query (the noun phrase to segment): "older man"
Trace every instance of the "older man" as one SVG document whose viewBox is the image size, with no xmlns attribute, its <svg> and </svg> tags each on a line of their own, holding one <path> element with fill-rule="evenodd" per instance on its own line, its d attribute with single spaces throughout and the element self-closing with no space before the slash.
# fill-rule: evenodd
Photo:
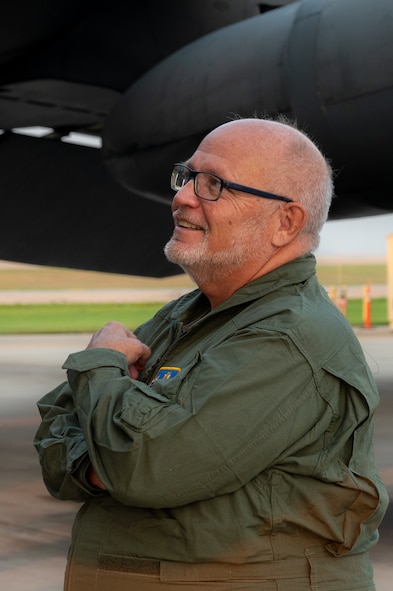
<svg viewBox="0 0 393 591">
<path fill-rule="evenodd" d="M 47 488 L 57 498 L 85 501 L 75 523 L 66 576 L 66 591 L 134 591 L 196 589 L 267 591 L 305 591 L 374 590 L 368 551 L 377 541 L 377 529 L 387 505 L 387 496 L 376 471 L 373 453 L 373 413 L 379 397 L 358 342 L 346 320 L 331 302 L 316 280 L 314 251 L 332 199 L 331 167 L 314 144 L 295 127 L 275 121 L 238 118 L 211 131 L 188 160 L 175 164 L 172 173 L 174 232 L 165 249 L 167 258 L 188 272 L 199 288 L 166 306 L 134 333 L 113 321 L 93 336 L 87 350 L 71 354 L 64 365 L 69 379 L 38 402 L 43 420 L 35 439 Z"/>
</svg>

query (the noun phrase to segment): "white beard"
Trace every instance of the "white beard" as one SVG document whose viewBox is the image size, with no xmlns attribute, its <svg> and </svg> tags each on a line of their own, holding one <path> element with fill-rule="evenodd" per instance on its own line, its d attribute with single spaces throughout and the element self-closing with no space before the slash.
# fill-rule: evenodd
<svg viewBox="0 0 393 591">
<path fill-rule="evenodd" d="M 246 221 L 237 232 L 236 238 L 226 250 L 218 251 L 213 253 L 209 251 L 207 234 L 201 243 L 191 246 L 180 242 L 172 237 L 164 247 L 164 253 L 169 261 L 178 265 L 199 285 L 208 282 L 216 282 L 222 280 L 228 275 L 241 268 L 249 261 L 258 258 L 263 259 L 267 252 L 266 245 L 263 238 L 269 219 L 265 218 L 252 218 Z"/>
</svg>

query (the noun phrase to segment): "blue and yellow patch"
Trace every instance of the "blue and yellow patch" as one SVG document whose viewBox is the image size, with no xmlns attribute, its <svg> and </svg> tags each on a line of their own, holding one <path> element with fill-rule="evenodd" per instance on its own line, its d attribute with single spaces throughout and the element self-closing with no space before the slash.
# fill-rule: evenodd
<svg viewBox="0 0 393 591">
<path fill-rule="evenodd" d="M 176 367 L 162 366 L 158 371 L 151 383 L 152 384 L 159 380 L 168 380 L 174 378 L 181 370 L 181 368 Z"/>
</svg>

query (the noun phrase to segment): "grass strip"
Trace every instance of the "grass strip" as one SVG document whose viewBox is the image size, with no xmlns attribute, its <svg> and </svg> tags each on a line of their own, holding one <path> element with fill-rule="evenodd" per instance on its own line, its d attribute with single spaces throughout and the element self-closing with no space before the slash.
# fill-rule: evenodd
<svg viewBox="0 0 393 591">
<path fill-rule="evenodd" d="M 156 311 L 162 307 L 162 303 L 131 303 L 127 304 L 78 304 L 0 305 L 0 334 L 31 334 L 95 332 L 110 320 L 116 320 L 123 323 L 132 330 L 153 316 Z M 372 325 L 388 325 L 387 298 L 377 298 L 371 300 L 371 315 Z M 347 303 L 346 317 L 353 326 L 360 326 L 364 325 L 363 314 L 363 303 L 361 299 L 350 299 Z"/>
<path fill-rule="evenodd" d="M 162 307 L 162 303 L 131 303 L 129 304 L 74 304 L 4 305 L 0 306 L 0 334 L 33 334 L 94 332 L 111 320 L 116 320 L 123 323 L 132 330 L 153 316 L 156 311 Z"/>
<path fill-rule="evenodd" d="M 371 324 L 375 326 L 386 325 L 389 323 L 388 316 L 388 305 L 387 298 L 376 298 L 371 300 Z M 349 299 L 347 305 L 347 311 L 346 315 L 350 323 L 355 326 L 361 326 L 364 324 L 363 311 L 363 299 Z"/>
</svg>

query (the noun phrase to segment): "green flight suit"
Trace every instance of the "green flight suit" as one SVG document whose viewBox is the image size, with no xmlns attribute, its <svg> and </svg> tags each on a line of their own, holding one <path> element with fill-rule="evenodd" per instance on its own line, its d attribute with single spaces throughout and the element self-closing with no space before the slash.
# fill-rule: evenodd
<svg viewBox="0 0 393 591">
<path fill-rule="evenodd" d="M 179 580 L 187 587 L 201 575 L 204 589 L 212 576 L 217 589 L 316 589 L 321 590 L 374 589 L 367 551 L 378 539 L 377 528 L 387 507 L 387 495 L 376 470 L 373 449 L 373 415 L 379 396 L 358 341 L 346 319 L 332 303 L 316 279 L 313 254 L 292 261 L 240 289 L 211 312 L 206 298 L 198 289 L 163 307 L 154 318 L 135 331 L 139 338 L 151 347 L 152 356 L 138 380 L 130 379 L 124 355 L 108 349 L 91 349 L 70 355 L 65 364 L 69 380 L 38 401 L 42 422 L 35 439 L 46 485 L 54 497 L 85 502 L 76 519 L 68 565 L 67 590 L 138 589 L 127 582 L 127 572 L 156 577 L 165 589 L 177 567 L 194 570 Z M 259 572 L 256 587 L 232 586 L 235 566 L 237 579 L 247 578 L 247 568 Z M 85 477 L 90 461 L 108 492 L 93 488 Z M 276 581 L 293 580 L 293 569 L 304 577 L 281 588 Z M 316 575 L 310 565 L 310 554 L 320 556 Z M 216 566 L 221 574 L 205 574 L 208 566 Z M 175 575 L 175 589 L 180 589 Z"/>
</svg>

